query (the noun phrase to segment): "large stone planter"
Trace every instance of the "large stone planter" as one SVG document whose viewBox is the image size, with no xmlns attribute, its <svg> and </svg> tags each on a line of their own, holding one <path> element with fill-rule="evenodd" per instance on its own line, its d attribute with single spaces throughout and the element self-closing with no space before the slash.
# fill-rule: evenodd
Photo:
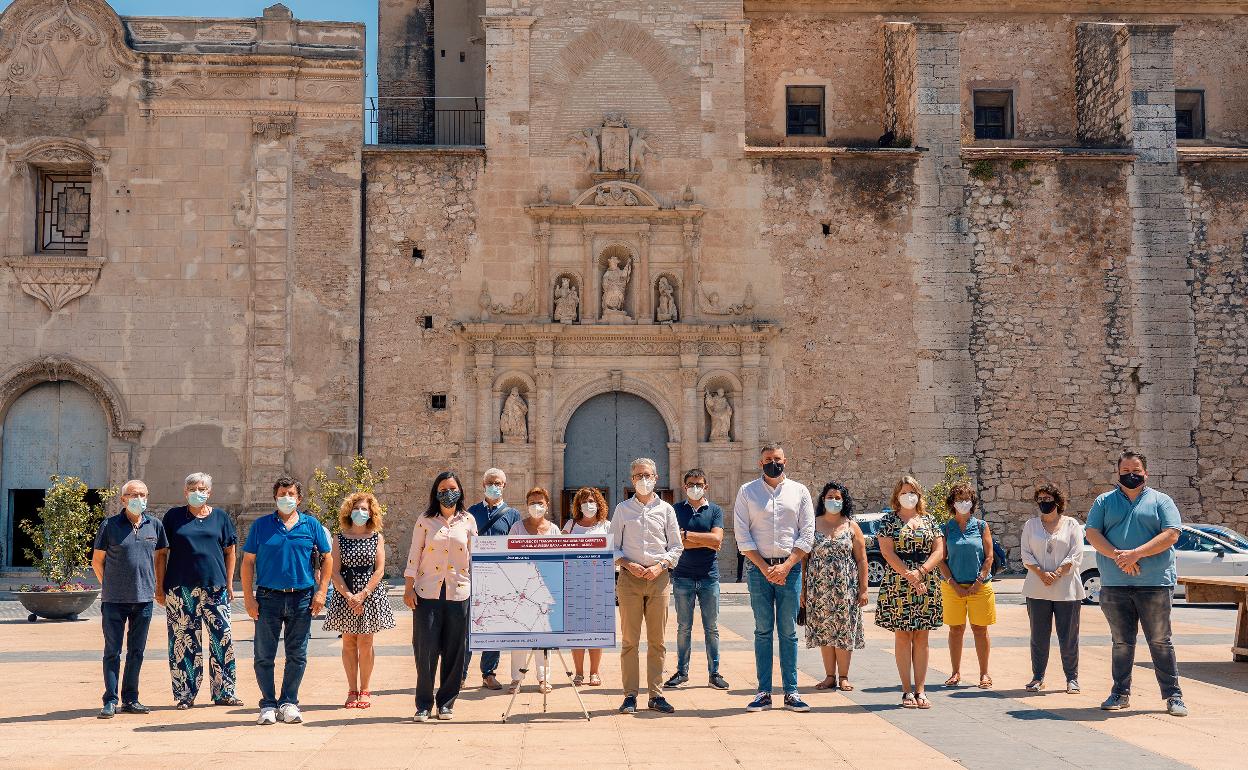
<svg viewBox="0 0 1248 770">
<path fill-rule="evenodd" d="M 98 597 L 99 590 L 87 590 L 83 591 L 52 591 L 48 592 L 20 591 L 15 593 L 21 603 L 29 612 L 28 621 L 33 622 L 40 618 L 63 620 L 78 620 L 78 615 L 90 607 Z"/>
</svg>

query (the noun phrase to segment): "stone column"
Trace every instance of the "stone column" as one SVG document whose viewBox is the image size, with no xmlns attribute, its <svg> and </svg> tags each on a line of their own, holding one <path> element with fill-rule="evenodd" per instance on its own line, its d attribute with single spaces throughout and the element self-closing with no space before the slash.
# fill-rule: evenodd
<svg viewBox="0 0 1248 770">
<path fill-rule="evenodd" d="M 697 318 L 697 297 L 700 286 L 700 266 L 697 251 L 698 240 L 696 226 L 692 221 L 686 220 L 682 228 L 682 239 L 684 246 L 684 265 L 685 265 L 681 295 L 682 303 L 679 309 L 681 321 L 691 321 Z"/>
<path fill-rule="evenodd" d="M 961 96 L 960 33 L 964 25 L 956 23 L 885 24 L 887 69 L 891 70 L 892 104 L 885 109 L 901 131 L 913 111 L 913 143 L 926 149 L 916 162 L 915 177 L 917 189 L 912 228 L 906 237 L 906 250 L 918 296 L 912 308 L 916 350 L 920 351 L 917 378 L 911 397 L 909 425 L 913 443 L 912 467 L 926 484 L 938 480 L 943 472 L 942 457 L 953 454 L 977 470 L 972 448 L 979 428 L 974 396 L 974 370 L 970 355 L 971 307 L 968 290 L 974 281 L 971 271 L 972 243 L 967 235 L 962 207 L 967 176 L 961 157 Z"/>
<path fill-rule="evenodd" d="M 1135 350 L 1135 447 L 1150 457 L 1151 484 L 1173 496 L 1186 515 L 1201 516 L 1196 477 L 1198 473 L 1194 433 L 1200 418 L 1199 398 L 1195 393 L 1196 345 L 1194 312 L 1190 287 L 1194 277 L 1189 261 L 1190 216 L 1185 206 L 1183 179 L 1178 170 L 1175 132 L 1173 35 L 1177 26 L 1144 24 L 1081 24 L 1077 29 L 1077 95 L 1080 138 L 1086 141 L 1129 146 L 1136 154 L 1127 186 L 1132 219 L 1132 242 L 1127 261 L 1132 344 Z"/>
<path fill-rule="evenodd" d="M 553 487 L 555 474 L 552 450 L 555 427 L 554 423 L 555 417 L 553 405 L 553 352 L 554 342 L 552 336 L 537 336 L 535 343 L 535 380 L 537 391 L 534 398 L 537 414 L 532 417 L 530 424 L 534 427 L 535 455 L 535 480 L 536 484 L 556 493 Z"/>
<path fill-rule="evenodd" d="M 485 141 L 490 155 L 523 156 L 528 154 L 530 95 L 530 28 L 535 21 L 534 16 L 488 15 L 483 18 L 486 36 Z"/>
<path fill-rule="evenodd" d="M 649 269 L 650 255 L 651 232 L 648 225 L 639 233 L 640 245 L 640 252 L 634 276 L 636 296 L 635 309 L 635 322 L 645 324 L 650 324 L 654 322 L 653 293 Z"/>
<path fill-rule="evenodd" d="M 494 346 L 492 341 L 478 341 L 474 347 L 476 367 L 474 373 L 476 388 L 476 402 L 477 474 L 478 478 L 493 464 L 492 449 L 496 421 L 491 411 L 494 407 L 493 388 L 494 370 L 493 366 Z"/>
<path fill-rule="evenodd" d="M 582 235 L 585 259 L 585 285 L 582 289 L 582 322 L 595 323 L 600 320 L 600 306 L 601 296 L 600 277 L 596 257 L 594 253 L 594 232 L 587 227 L 582 230 Z"/>
<path fill-rule="evenodd" d="M 696 71 L 700 77 L 700 101 L 703 151 L 711 157 L 739 157 L 745 130 L 745 110 L 744 95 L 746 32 L 749 28 L 749 22 L 742 19 L 726 20 L 700 20 L 695 23 L 700 33 L 700 59 Z M 741 13 L 738 3 L 736 13 Z"/>
<path fill-rule="evenodd" d="M 538 223 L 534 239 L 537 252 L 536 259 L 537 266 L 535 290 L 538 296 L 537 308 L 538 314 L 544 323 L 552 321 L 554 284 L 549 267 L 549 252 L 551 233 L 550 224 L 546 220 Z"/>
<path fill-rule="evenodd" d="M 682 392 L 681 429 L 683 446 L 681 459 L 684 469 L 699 466 L 699 446 L 703 437 L 700 428 L 701 407 L 697 393 L 697 383 L 699 372 L 700 344 L 698 340 L 690 337 L 681 340 L 680 347 L 681 368 L 680 375 Z"/>
<path fill-rule="evenodd" d="M 742 346 L 742 363 L 741 376 L 743 388 L 738 406 L 737 423 L 740 429 L 740 437 L 744 450 L 741 457 L 741 469 L 744 477 L 754 473 L 757 453 L 762 441 L 759 435 L 760 382 L 761 374 L 760 366 L 761 358 L 760 352 L 761 344 L 756 341 L 743 341 Z"/>
</svg>

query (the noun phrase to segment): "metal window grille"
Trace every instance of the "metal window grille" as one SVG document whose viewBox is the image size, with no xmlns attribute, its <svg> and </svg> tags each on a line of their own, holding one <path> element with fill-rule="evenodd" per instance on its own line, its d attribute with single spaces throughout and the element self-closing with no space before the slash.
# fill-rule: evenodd
<svg viewBox="0 0 1248 770">
<path fill-rule="evenodd" d="M 37 235 L 39 252 L 85 252 L 90 234 L 91 179 L 89 175 L 66 173 L 42 173 L 39 178 L 38 198 Z"/>
<path fill-rule="evenodd" d="M 974 101 L 974 130 L 976 139 L 1013 139 L 1013 122 L 1012 91 L 975 91 L 973 95 Z"/>
</svg>

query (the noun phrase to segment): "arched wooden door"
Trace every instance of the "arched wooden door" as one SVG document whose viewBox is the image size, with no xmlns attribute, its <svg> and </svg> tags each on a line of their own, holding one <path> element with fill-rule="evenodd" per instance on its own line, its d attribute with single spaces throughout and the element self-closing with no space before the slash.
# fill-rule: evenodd
<svg viewBox="0 0 1248 770">
<path fill-rule="evenodd" d="M 602 489 L 610 508 L 632 494 L 629 467 L 632 460 L 639 457 L 649 457 L 655 461 L 658 471 L 658 490 L 665 499 L 671 500 L 669 466 L 668 429 L 660 413 L 645 399 L 627 392 L 609 392 L 589 398 L 572 415 L 565 430 L 564 485 L 564 508 L 570 503 L 571 494 L 584 485 Z"/>
</svg>

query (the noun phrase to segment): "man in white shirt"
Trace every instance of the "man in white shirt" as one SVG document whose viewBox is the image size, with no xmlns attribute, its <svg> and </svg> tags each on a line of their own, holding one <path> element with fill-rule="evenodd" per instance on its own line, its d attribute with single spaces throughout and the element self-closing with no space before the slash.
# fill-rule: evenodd
<svg viewBox="0 0 1248 770">
<path fill-rule="evenodd" d="M 758 693 L 746 710 L 759 711 L 771 708 L 773 649 L 773 630 L 779 635 L 779 651 L 785 708 L 801 712 L 809 711 L 809 706 L 800 699 L 797 688 L 797 642 L 796 619 L 801 589 L 801 561 L 813 548 L 815 515 L 810 493 L 806 486 L 786 478 L 784 470 L 786 459 L 783 448 L 777 443 L 769 443 L 762 448 L 759 464 L 764 476 L 743 485 L 738 492 L 734 507 L 734 530 L 738 549 L 747 561 L 746 579 L 755 620 L 755 651 Z"/>
<path fill-rule="evenodd" d="M 616 590 L 622 627 L 621 670 L 625 698 L 619 712 L 635 714 L 639 680 L 639 643 L 643 619 L 646 626 L 648 652 L 647 663 L 648 709 L 664 713 L 673 713 L 674 709 L 662 695 L 662 675 L 665 652 L 664 638 L 670 589 L 670 571 L 677 563 L 683 548 L 677 517 L 672 506 L 654 494 L 657 479 L 657 466 L 652 459 L 638 458 L 631 463 L 630 472 L 635 495 L 617 505 L 612 518 L 612 532 L 617 566 L 622 567 Z"/>
</svg>

